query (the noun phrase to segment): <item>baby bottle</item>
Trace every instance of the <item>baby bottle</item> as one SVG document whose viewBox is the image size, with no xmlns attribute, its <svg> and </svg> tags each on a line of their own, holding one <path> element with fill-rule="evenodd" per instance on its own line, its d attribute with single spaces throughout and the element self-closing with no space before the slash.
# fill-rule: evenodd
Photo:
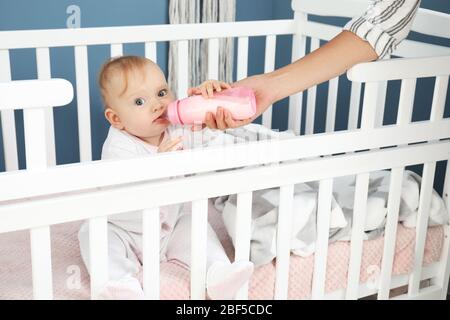
<svg viewBox="0 0 450 320">
<path fill-rule="evenodd" d="M 220 92 L 215 92 L 213 98 L 204 98 L 200 95 L 196 95 L 175 101 L 169 104 L 167 111 L 168 120 L 173 124 L 187 124 L 204 123 L 206 112 L 211 112 L 216 115 L 216 110 L 218 106 L 225 108 L 230 112 L 233 119 L 238 120 L 248 119 L 256 113 L 256 101 L 254 93 L 250 88 L 244 87 L 237 87 L 235 88 L 227 89 Z"/>
</svg>

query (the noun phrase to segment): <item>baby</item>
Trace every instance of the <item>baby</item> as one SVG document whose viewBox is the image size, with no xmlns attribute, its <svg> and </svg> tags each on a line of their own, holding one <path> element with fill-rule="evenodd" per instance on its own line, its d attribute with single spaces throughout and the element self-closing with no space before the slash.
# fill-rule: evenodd
<svg viewBox="0 0 450 320">
<path fill-rule="evenodd" d="M 191 148 L 187 135 L 176 135 L 177 129 L 165 118 L 168 105 L 174 98 L 167 84 L 164 74 L 156 64 L 146 58 L 135 56 L 124 56 L 111 59 L 103 65 L 99 75 L 99 84 L 105 108 L 104 115 L 111 125 L 102 150 L 102 159 L 121 159 Z M 140 210 L 108 216 L 108 246 L 109 280 L 96 299 L 144 299 L 144 293 L 137 277 L 142 260 L 142 219 Z M 217 236 L 208 223 L 207 262 L 207 293 L 210 299 L 232 299 L 237 291 L 250 277 L 253 271 L 253 263 L 246 261 L 230 262 Z M 160 236 L 160 261 L 173 261 L 189 269 L 190 259 L 190 232 L 191 228 L 190 203 L 165 206 L 160 208 L 161 231 Z M 81 255 L 89 271 L 89 241 L 88 224 L 84 223 L 79 232 L 79 238 Z M 207 81 L 198 87 L 189 89 L 190 94 L 197 93 L 212 94 L 213 90 L 219 91 L 230 86 L 218 81 Z M 204 128 L 203 140 L 220 140 L 221 134 Z"/>
</svg>

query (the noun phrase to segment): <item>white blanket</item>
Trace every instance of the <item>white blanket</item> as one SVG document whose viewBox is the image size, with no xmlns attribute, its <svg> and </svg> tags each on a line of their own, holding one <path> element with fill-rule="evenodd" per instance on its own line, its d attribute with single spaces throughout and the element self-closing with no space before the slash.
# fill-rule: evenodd
<svg viewBox="0 0 450 320">
<path fill-rule="evenodd" d="M 276 235 L 279 200 L 279 188 L 253 191 L 250 259 L 256 265 L 260 265 L 270 262 L 276 255 Z M 291 237 L 291 253 L 301 256 L 307 256 L 315 252 L 318 182 L 295 184 Z M 330 220 L 330 241 L 350 241 L 355 183 L 355 176 L 347 176 L 334 179 L 332 205 Z M 390 171 L 378 171 L 370 174 L 364 239 L 372 239 L 383 234 L 386 221 Z M 403 178 L 399 216 L 399 220 L 407 227 L 415 227 L 418 212 L 421 177 L 411 171 L 405 171 Z M 236 234 L 235 222 L 236 218 L 236 195 L 218 197 L 215 201 L 215 206 L 222 214 L 225 225 L 234 245 Z M 443 224 L 448 221 L 448 216 L 443 199 L 433 189 L 429 214 L 429 226 Z"/>
</svg>

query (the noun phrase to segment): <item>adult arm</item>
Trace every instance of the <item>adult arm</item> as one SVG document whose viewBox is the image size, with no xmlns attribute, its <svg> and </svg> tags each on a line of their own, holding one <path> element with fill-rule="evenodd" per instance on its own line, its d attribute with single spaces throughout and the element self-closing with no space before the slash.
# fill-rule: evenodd
<svg viewBox="0 0 450 320">
<path fill-rule="evenodd" d="M 231 114 L 223 108 L 218 108 L 216 115 L 208 113 L 205 120 L 207 126 L 214 129 L 234 128 L 250 123 L 265 111 L 270 105 L 284 98 L 340 75 L 354 65 L 362 62 L 366 62 L 382 58 L 393 52 L 398 44 L 408 35 L 414 17 L 420 4 L 420 0 L 375 0 L 362 16 L 354 18 L 345 25 L 344 30 L 326 44 L 300 59 L 284 67 L 269 73 L 254 76 L 246 78 L 233 84 L 233 86 L 248 86 L 255 91 L 257 106 L 257 113 L 251 118 L 239 121 L 232 119 Z"/>
</svg>

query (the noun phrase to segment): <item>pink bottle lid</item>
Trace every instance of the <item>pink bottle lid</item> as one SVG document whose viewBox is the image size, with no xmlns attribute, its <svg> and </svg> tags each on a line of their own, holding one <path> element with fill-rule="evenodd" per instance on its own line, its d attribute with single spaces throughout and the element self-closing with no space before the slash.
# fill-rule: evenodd
<svg viewBox="0 0 450 320">
<path fill-rule="evenodd" d="M 252 89 L 245 87 L 234 87 L 236 88 L 229 89 L 222 92 L 216 93 L 213 95 L 218 96 L 222 96 L 220 95 L 232 97 L 246 96 L 250 97 L 250 102 L 253 116 L 256 112 L 256 98 Z M 169 121 L 173 124 L 184 124 L 179 114 L 180 100 L 176 100 L 169 104 L 167 111 L 167 116 Z M 237 120 L 242 120 L 241 118 Z M 184 99 L 190 99 L 189 98 Z"/>
</svg>

